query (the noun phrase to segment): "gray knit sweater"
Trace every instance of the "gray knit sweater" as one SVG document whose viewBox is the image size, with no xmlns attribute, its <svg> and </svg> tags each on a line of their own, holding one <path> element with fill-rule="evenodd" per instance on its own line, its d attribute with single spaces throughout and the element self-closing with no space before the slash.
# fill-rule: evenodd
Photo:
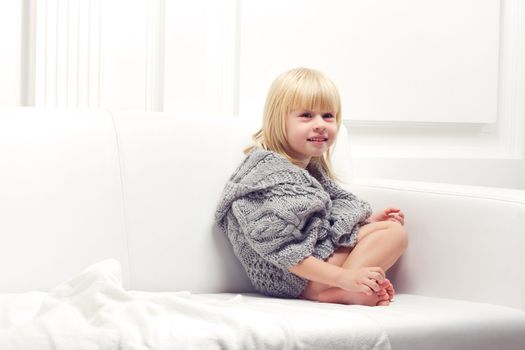
<svg viewBox="0 0 525 350">
<path fill-rule="evenodd" d="M 216 212 L 216 220 L 219 226 L 227 235 L 233 247 L 234 253 L 241 263 L 253 285 L 260 293 L 277 297 L 299 297 L 309 281 L 288 272 L 289 268 L 297 264 L 307 257 L 312 256 L 325 260 L 340 246 L 355 246 L 357 237 L 357 231 L 371 214 L 370 205 L 340 187 L 333 181 L 317 166 L 309 166 L 306 170 L 292 164 L 284 157 L 277 153 L 260 149 L 256 149 L 245 158 L 226 184 Z"/>
</svg>

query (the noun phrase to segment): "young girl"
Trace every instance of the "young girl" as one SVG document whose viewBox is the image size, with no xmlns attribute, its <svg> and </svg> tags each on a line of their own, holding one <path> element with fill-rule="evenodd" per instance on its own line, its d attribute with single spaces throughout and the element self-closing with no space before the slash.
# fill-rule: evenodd
<svg viewBox="0 0 525 350">
<path fill-rule="evenodd" d="M 404 227 L 404 215 L 399 209 L 389 208 L 372 214 L 369 204 L 341 188 L 334 180 L 335 176 L 330 166 L 330 147 L 334 142 L 341 123 L 340 97 L 334 84 L 320 72 L 300 67 L 281 74 L 272 84 L 265 105 L 262 129 L 253 136 L 254 145 L 245 151 L 248 155 L 226 184 L 216 214 L 216 220 L 231 242 L 236 256 L 240 261 L 253 285 L 261 294 L 278 297 L 299 298 L 322 302 L 370 305 L 388 305 L 394 295 L 394 288 L 384 273 L 393 265 L 406 249 L 407 239 Z"/>
</svg>

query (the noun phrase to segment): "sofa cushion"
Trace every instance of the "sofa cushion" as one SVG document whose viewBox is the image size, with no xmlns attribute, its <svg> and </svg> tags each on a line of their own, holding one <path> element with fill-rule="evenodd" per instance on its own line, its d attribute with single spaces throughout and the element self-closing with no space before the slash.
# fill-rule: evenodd
<svg viewBox="0 0 525 350">
<path fill-rule="evenodd" d="M 309 338 L 324 339 L 327 343 L 331 337 L 333 341 L 331 349 L 344 349 L 344 336 L 353 334 L 348 330 L 354 327 L 348 320 L 366 319 L 368 330 L 385 335 L 392 349 L 449 350 L 479 349 L 484 350 L 504 349 L 509 350 L 525 350 L 525 312 L 517 309 L 489 304 L 439 298 L 426 297 L 408 294 L 398 294 L 389 307 L 372 307 L 353 305 L 324 304 L 301 300 L 293 300 L 273 299 L 253 294 L 241 296 L 236 302 L 245 304 L 247 309 L 254 308 L 266 309 L 270 313 L 275 312 L 276 318 L 286 317 L 287 321 L 296 332 L 296 337 L 307 342 Z M 231 294 L 213 294 L 201 296 L 205 299 L 227 300 L 235 297 Z M 305 321 L 304 313 L 316 316 Z M 378 336 L 378 349 L 385 339 Z M 330 312 L 330 321 L 325 320 L 326 312 Z"/>
</svg>

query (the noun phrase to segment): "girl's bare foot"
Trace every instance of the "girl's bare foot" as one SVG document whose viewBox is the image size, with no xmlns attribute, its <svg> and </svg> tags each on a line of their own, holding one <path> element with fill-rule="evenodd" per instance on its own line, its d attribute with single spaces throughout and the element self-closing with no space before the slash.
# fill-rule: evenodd
<svg viewBox="0 0 525 350">
<path fill-rule="evenodd" d="M 394 288 L 390 280 L 386 279 L 380 284 L 381 288 L 378 292 L 369 295 L 358 292 L 350 292 L 343 289 L 334 287 L 323 290 L 318 293 L 307 293 L 311 295 L 303 295 L 303 298 L 318 301 L 324 303 L 331 303 L 351 305 L 383 306 L 388 306 L 394 297 L 395 293 Z"/>
<path fill-rule="evenodd" d="M 340 288 L 331 288 L 324 290 L 318 294 L 317 301 L 322 302 L 331 303 L 335 303 L 351 305 L 359 305 L 376 306 L 380 301 L 387 297 L 378 295 L 379 292 L 368 295 L 364 293 L 358 292 L 351 292 L 344 290 Z M 385 291 L 385 295 L 387 295 L 386 290 Z"/>
<path fill-rule="evenodd" d="M 351 292 L 338 288 L 329 288 L 320 292 L 317 297 L 316 300 L 320 302 L 335 303 L 353 305 L 382 306 L 388 306 L 394 297 L 395 293 L 392 283 L 387 278 L 380 285 L 381 287 L 380 291 L 369 295 L 359 292 Z"/>
</svg>

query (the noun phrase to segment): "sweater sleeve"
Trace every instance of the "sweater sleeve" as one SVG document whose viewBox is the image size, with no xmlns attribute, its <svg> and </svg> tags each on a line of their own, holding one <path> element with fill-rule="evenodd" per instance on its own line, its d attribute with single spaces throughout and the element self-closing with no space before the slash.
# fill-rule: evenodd
<svg viewBox="0 0 525 350">
<path fill-rule="evenodd" d="M 368 218 L 372 213 L 370 204 L 342 188 L 334 182 L 330 180 L 326 187 L 330 195 L 332 202 L 332 208 L 330 218 L 332 225 L 332 239 L 335 245 L 354 246 L 357 242 L 357 231 L 366 223 Z"/>
<path fill-rule="evenodd" d="M 335 246 L 348 246 L 353 247 L 357 242 L 357 234 L 360 227 L 367 223 L 367 219 L 372 213 L 370 204 L 360 199 L 353 194 L 345 190 L 333 180 L 329 178 L 319 165 L 312 165 L 309 169 L 310 173 L 319 181 L 325 190 L 329 193 L 332 204 L 329 219 L 331 224 L 331 228 L 330 232 L 332 241 Z"/>
<path fill-rule="evenodd" d="M 236 201 L 232 206 L 233 212 L 249 245 L 265 260 L 282 269 L 288 270 L 312 254 L 317 241 L 328 235 L 329 224 L 326 218 L 329 195 L 323 191 L 302 186 L 287 184 L 281 184 L 256 195 L 246 196 Z"/>
</svg>

